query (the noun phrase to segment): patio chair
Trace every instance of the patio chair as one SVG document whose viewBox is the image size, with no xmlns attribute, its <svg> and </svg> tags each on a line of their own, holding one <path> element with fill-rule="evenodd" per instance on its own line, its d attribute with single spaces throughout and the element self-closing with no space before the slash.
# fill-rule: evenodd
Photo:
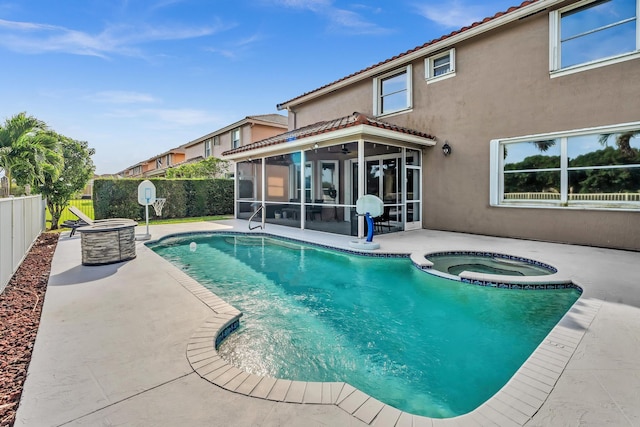
<svg viewBox="0 0 640 427">
<path fill-rule="evenodd" d="M 69 206 L 69 211 L 75 215 L 79 220 L 68 220 L 62 223 L 61 225 L 66 228 L 71 228 L 70 237 L 72 237 L 75 233 L 76 229 L 85 226 L 93 225 L 97 223 L 119 221 L 134 221 L 126 218 L 111 218 L 107 219 L 97 220 L 92 219 L 75 206 Z"/>
<path fill-rule="evenodd" d="M 387 227 L 388 230 L 391 230 L 390 217 L 390 206 L 384 206 L 383 214 L 377 217 L 373 218 L 375 229 L 381 233 L 383 232 L 383 227 Z"/>
<path fill-rule="evenodd" d="M 320 216 L 320 220 L 322 220 L 322 217 L 323 207 L 324 206 L 318 205 L 323 203 L 325 201 L 322 199 L 315 199 L 313 203 L 313 205 L 307 206 L 307 216 L 310 220 L 314 220 L 314 216 L 318 215 Z M 307 201 L 308 204 L 311 201 Z"/>
<path fill-rule="evenodd" d="M 66 228 L 71 228 L 70 237 L 74 235 L 77 228 L 89 225 L 92 225 L 80 219 L 76 220 L 67 220 L 60 224 L 61 227 Z"/>
</svg>

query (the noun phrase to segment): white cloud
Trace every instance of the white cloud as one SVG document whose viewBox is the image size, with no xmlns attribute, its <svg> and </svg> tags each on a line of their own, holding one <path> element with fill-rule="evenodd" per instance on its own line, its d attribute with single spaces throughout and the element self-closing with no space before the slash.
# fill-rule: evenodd
<svg viewBox="0 0 640 427">
<path fill-rule="evenodd" d="M 354 34 L 382 34 L 390 32 L 388 30 L 364 19 L 361 15 L 352 11 L 341 9 L 332 9 L 328 11 L 328 17 L 331 22 L 331 29 L 335 31 L 345 31 Z"/>
<path fill-rule="evenodd" d="M 129 119 L 144 120 L 147 128 L 162 129 L 210 124 L 216 124 L 220 122 L 220 118 L 214 114 L 203 110 L 185 108 L 179 109 L 144 109 L 116 110 L 106 115 L 110 117 L 121 119 Z"/>
<path fill-rule="evenodd" d="M 251 49 L 252 46 L 264 39 L 260 34 L 255 34 L 231 43 L 228 43 L 226 47 L 222 47 L 212 46 L 205 49 L 207 51 L 211 52 L 216 53 L 224 57 L 231 59 L 236 59 L 241 56 L 245 52 Z"/>
<path fill-rule="evenodd" d="M 159 101 L 152 96 L 153 95 L 143 93 L 126 91 L 104 91 L 93 94 L 87 98 L 99 103 L 128 104 L 137 103 L 153 103 Z"/>
<path fill-rule="evenodd" d="M 444 27 L 453 28 L 460 28 L 481 20 L 495 12 L 491 13 L 491 3 L 489 2 L 484 6 L 472 6 L 458 0 L 444 2 L 416 5 L 417 13 L 425 18 L 438 24 Z"/>
<path fill-rule="evenodd" d="M 332 0 L 271 0 L 271 4 L 295 9 L 308 10 L 321 16 L 329 21 L 329 30 L 332 32 L 345 32 L 351 34 L 387 34 L 389 30 L 374 23 L 368 20 L 361 14 L 351 10 L 335 7 Z M 361 4 L 354 4 L 353 8 L 377 14 L 380 11 L 372 8 L 363 8 Z"/>
<path fill-rule="evenodd" d="M 96 35 L 59 26 L 27 22 L 8 21 L 0 19 L 0 45 L 17 52 L 33 54 L 51 52 L 56 52 L 103 57 L 108 57 L 114 54 L 130 56 L 142 56 L 137 45 L 158 41 L 191 39 L 210 35 L 226 30 L 227 26 L 218 21 L 208 26 L 194 27 L 171 27 L 131 25 L 115 25 L 109 26 Z"/>
</svg>

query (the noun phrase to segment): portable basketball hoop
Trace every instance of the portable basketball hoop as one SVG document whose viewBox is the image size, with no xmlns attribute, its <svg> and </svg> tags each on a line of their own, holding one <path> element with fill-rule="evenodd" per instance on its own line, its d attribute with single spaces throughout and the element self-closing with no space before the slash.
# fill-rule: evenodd
<svg viewBox="0 0 640 427">
<path fill-rule="evenodd" d="M 156 197 L 156 190 L 155 186 L 152 182 L 148 180 L 144 180 L 139 184 L 138 189 L 138 204 L 145 206 L 146 226 L 146 234 L 141 236 L 136 236 L 136 240 L 148 240 L 152 237 L 149 233 L 149 205 L 155 205 Z"/>
<path fill-rule="evenodd" d="M 349 245 L 353 248 L 367 250 L 379 249 L 380 245 L 373 242 L 374 226 L 373 218 L 379 216 L 383 213 L 384 205 L 383 201 L 379 198 L 373 195 L 364 195 L 356 200 L 356 211 L 359 216 L 364 216 L 367 223 L 367 228 L 368 228 L 366 240 L 358 240 L 349 242 Z"/>
<path fill-rule="evenodd" d="M 156 198 L 152 205 L 156 214 L 156 216 L 161 216 L 163 207 L 166 201 L 166 198 Z"/>
</svg>

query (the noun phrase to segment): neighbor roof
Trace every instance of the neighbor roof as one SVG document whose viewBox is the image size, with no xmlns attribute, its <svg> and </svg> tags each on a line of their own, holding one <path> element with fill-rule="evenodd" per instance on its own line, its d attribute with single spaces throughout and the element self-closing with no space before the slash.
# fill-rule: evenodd
<svg viewBox="0 0 640 427">
<path fill-rule="evenodd" d="M 259 149 L 289 142 L 296 141 L 306 138 L 360 125 L 367 125 L 377 128 L 395 132 L 423 139 L 426 141 L 435 141 L 434 137 L 426 133 L 392 124 L 357 112 L 355 112 L 351 115 L 328 121 L 322 121 L 259 141 L 248 145 L 225 151 L 221 155 L 226 156 Z"/>
<path fill-rule="evenodd" d="M 526 0 L 518 6 L 513 6 L 503 12 L 499 12 L 492 16 L 488 17 L 445 35 L 378 63 L 311 91 L 305 93 L 277 105 L 277 110 L 283 110 L 296 101 L 302 102 L 304 98 L 313 98 L 334 89 L 333 86 L 343 83 L 355 82 L 368 77 L 373 73 L 378 73 L 384 71 L 376 69 L 383 69 L 387 65 L 397 66 L 399 62 L 408 62 L 414 60 L 414 55 L 426 54 L 423 51 L 433 47 L 435 45 L 443 44 L 456 36 L 465 35 L 472 37 L 474 34 L 469 30 L 484 28 L 488 31 L 496 25 L 500 25 L 542 10 L 552 4 L 558 3 L 558 0 Z M 536 4 L 535 10 L 526 7 Z M 498 20 L 502 17 L 511 19 Z M 521 14 L 516 14 L 517 11 L 521 11 Z"/>
<path fill-rule="evenodd" d="M 181 146 L 183 148 L 187 148 L 200 143 L 214 136 L 224 133 L 241 126 L 247 123 L 271 125 L 276 127 L 280 127 L 284 129 L 288 128 L 288 117 L 280 114 L 266 114 L 262 115 L 256 115 L 246 116 L 245 118 L 224 127 L 193 140 L 186 143 Z"/>
</svg>

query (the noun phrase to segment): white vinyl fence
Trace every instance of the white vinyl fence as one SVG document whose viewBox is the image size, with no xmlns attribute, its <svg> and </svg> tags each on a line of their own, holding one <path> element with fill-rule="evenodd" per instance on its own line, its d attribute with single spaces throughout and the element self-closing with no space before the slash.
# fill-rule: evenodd
<svg viewBox="0 0 640 427">
<path fill-rule="evenodd" d="M 0 293 L 2 292 L 30 249 L 32 245 L 45 227 L 45 205 L 40 195 L 0 199 Z"/>
</svg>

